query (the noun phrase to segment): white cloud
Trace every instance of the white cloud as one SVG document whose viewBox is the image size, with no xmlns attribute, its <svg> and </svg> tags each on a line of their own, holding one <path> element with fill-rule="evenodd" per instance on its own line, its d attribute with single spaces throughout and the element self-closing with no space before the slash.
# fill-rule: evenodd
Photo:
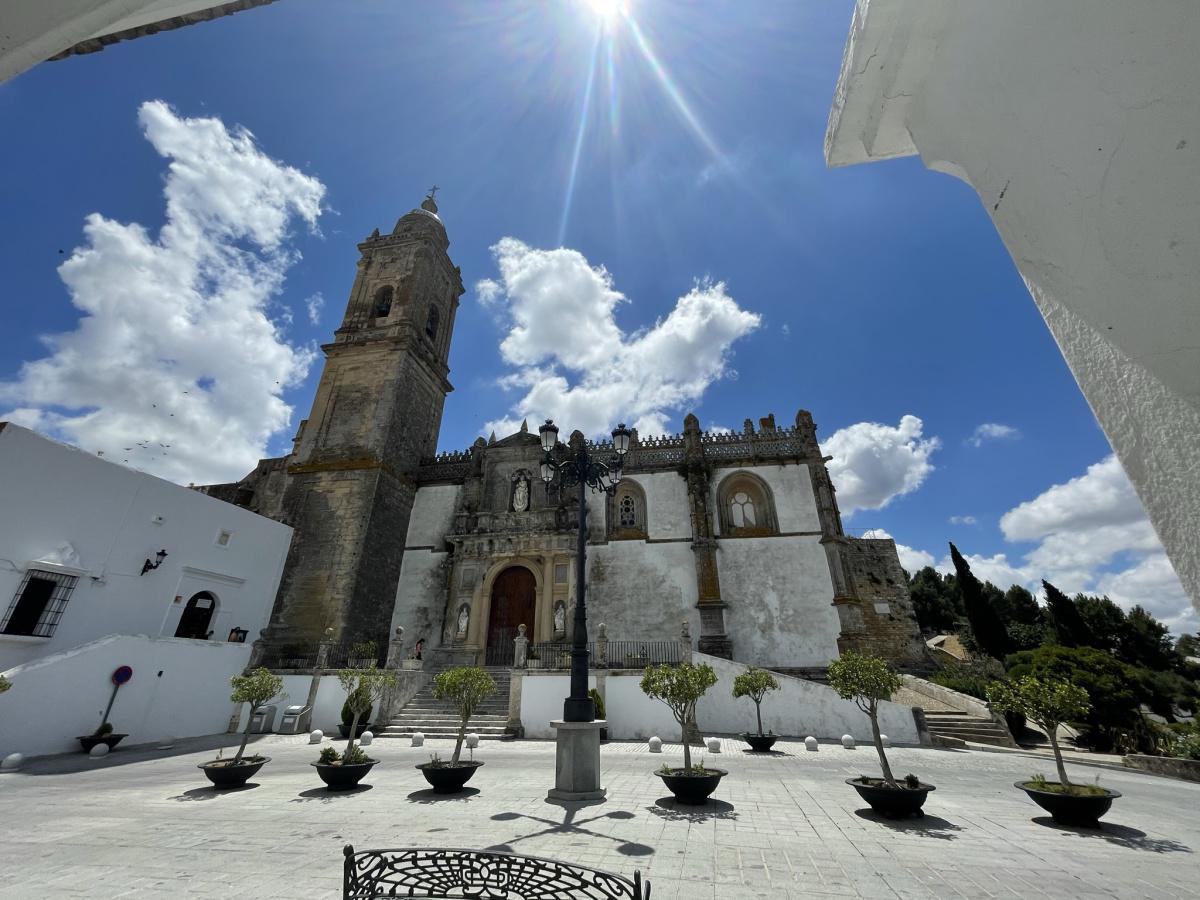
<svg viewBox="0 0 1200 900">
<path fill-rule="evenodd" d="M 309 320 L 311 324 L 315 325 L 319 324 L 321 313 L 325 304 L 325 300 L 323 296 L 319 291 L 307 297 L 304 301 Z"/>
<path fill-rule="evenodd" d="M 1016 439 L 1020 437 L 1020 433 L 1018 429 L 1012 426 L 996 423 L 985 423 L 978 426 L 966 441 L 966 443 L 977 448 L 981 446 L 985 441 L 994 440 Z"/>
<path fill-rule="evenodd" d="M 976 517 L 969 515 L 964 515 L 962 516 L 951 516 L 948 520 L 950 524 L 963 525 L 973 525 L 977 523 Z"/>
<path fill-rule="evenodd" d="M 1043 578 L 1069 595 L 1079 592 L 1107 595 L 1126 610 L 1140 604 L 1178 633 L 1200 630 L 1200 622 L 1144 512 L 1132 486 L 1113 454 L 1088 468 L 1084 474 L 1049 489 L 1008 511 L 1000 520 L 1001 531 L 1009 542 L 1035 544 L 1018 563 L 1002 552 L 989 557 L 964 554 L 976 576 L 1004 588 L 1018 583 L 1039 594 Z M 954 571 L 948 554 L 936 564 L 940 572 Z"/>
<path fill-rule="evenodd" d="M 859 509 L 882 509 L 895 498 L 916 490 L 934 468 L 929 457 L 941 445 L 937 437 L 923 438 L 923 420 L 911 415 L 904 415 L 897 426 L 863 422 L 841 429 L 822 442 L 824 451 L 833 457 L 827 468 L 838 492 L 839 508 L 847 518 Z"/>
<path fill-rule="evenodd" d="M 265 454 L 268 439 L 288 426 L 292 410 L 281 397 L 282 388 L 302 380 L 315 356 L 311 350 L 289 344 L 268 311 L 298 253 L 288 246 L 290 224 L 298 219 L 315 229 L 325 189 L 319 181 L 264 155 L 246 129 L 229 129 L 217 118 L 183 118 L 160 100 L 141 105 L 138 118 L 146 138 L 169 163 L 164 186 L 166 221 L 156 237 L 137 223 L 121 224 L 94 212 L 84 220 L 85 241 L 58 269 L 75 306 L 83 314 L 74 330 L 44 338 L 50 355 L 23 365 L 15 381 L 0 384 L 0 402 L 17 410 L 2 414 L 83 448 L 178 481 L 221 481 L 240 477 Z"/>
<path fill-rule="evenodd" d="M 507 332 L 500 345 L 502 359 L 516 369 L 500 380 L 502 387 L 526 391 L 505 416 L 483 426 L 502 436 L 516 430 L 523 418 L 552 417 L 567 430 L 581 429 L 587 435 L 602 435 L 622 417 L 643 435 L 663 434 L 688 404 L 695 404 L 713 381 L 733 375 L 728 363 L 732 343 L 759 327 L 762 317 L 739 307 L 721 282 L 698 281 L 666 317 L 631 335 L 621 331 L 614 318 L 616 307 L 627 301 L 603 267 L 593 267 L 581 253 L 572 249 L 538 250 L 508 236 L 492 247 L 501 279 L 479 281 L 476 290 L 481 303 L 501 313 Z"/>
</svg>

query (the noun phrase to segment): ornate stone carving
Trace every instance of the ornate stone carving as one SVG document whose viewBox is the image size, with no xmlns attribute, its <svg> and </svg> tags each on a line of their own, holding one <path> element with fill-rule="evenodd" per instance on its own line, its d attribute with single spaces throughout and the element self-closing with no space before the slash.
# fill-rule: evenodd
<svg viewBox="0 0 1200 900">
<path fill-rule="evenodd" d="M 466 603 L 460 606 L 458 614 L 456 637 L 457 640 L 466 640 L 470 617 L 470 608 Z"/>
</svg>

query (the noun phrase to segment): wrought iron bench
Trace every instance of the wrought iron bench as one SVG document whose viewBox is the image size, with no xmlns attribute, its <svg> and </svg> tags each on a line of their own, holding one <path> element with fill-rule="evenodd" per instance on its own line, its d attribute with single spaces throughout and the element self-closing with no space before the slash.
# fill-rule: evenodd
<svg viewBox="0 0 1200 900">
<path fill-rule="evenodd" d="M 396 897 L 472 900 L 650 900 L 650 885 L 636 870 L 632 880 L 618 875 L 554 860 L 494 852 L 439 848 L 371 850 L 356 852 L 348 843 L 344 848 L 344 877 L 343 900 L 373 900 Z"/>
</svg>

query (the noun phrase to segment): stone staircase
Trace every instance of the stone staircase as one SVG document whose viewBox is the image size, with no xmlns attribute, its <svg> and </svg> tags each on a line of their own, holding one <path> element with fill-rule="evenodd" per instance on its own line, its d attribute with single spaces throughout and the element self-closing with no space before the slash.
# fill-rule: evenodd
<svg viewBox="0 0 1200 900">
<path fill-rule="evenodd" d="M 1014 748 L 1018 746 L 1005 728 L 991 719 L 970 715 L 964 712 L 946 709 L 936 710 L 927 709 L 925 716 L 927 727 L 935 742 L 940 738 L 952 739 L 944 743 L 962 741 Z"/>
<path fill-rule="evenodd" d="M 432 694 L 432 682 L 419 691 L 376 736 L 380 738 L 409 738 L 419 731 L 427 739 L 452 739 L 456 737 L 459 721 L 456 708 L 451 702 L 436 699 Z M 479 705 L 468 726 L 468 733 L 475 733 L 483 740 L 498 740 L 511 739 L 506 732 L 511 675 L 509 669 L 504 667 L 487 667 L 486 669 L 496 682 L 497 691 Z"/>
</svg>

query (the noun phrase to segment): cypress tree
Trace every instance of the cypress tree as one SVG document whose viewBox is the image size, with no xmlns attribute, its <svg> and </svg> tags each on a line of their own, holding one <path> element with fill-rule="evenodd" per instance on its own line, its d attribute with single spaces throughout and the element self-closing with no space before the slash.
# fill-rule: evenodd
<svg viewBox="0 0 1200 900">
<path fill-rule="evenodd" d="M 972 573 L 969 565 L 951 541 L 950 546 L 951 556 L 956 572 L 956 579 L 966 616 L 975 638 L 976 645 L 986 654 L 1002 661 L 1011 650 L 1012 646 L 1005 624 L 984 594 L 982 585 Z"/>
<path fill-rule="evenodd" d="M 1074 601 L 1046 580 L 1042 581 L 1046 596 L 1047 606 L 1053 623 L 1059 644 L 1068 647 L 1093 646 L 1094 638 L 1089 627 L 1081 615 Z"/>
</svg>

